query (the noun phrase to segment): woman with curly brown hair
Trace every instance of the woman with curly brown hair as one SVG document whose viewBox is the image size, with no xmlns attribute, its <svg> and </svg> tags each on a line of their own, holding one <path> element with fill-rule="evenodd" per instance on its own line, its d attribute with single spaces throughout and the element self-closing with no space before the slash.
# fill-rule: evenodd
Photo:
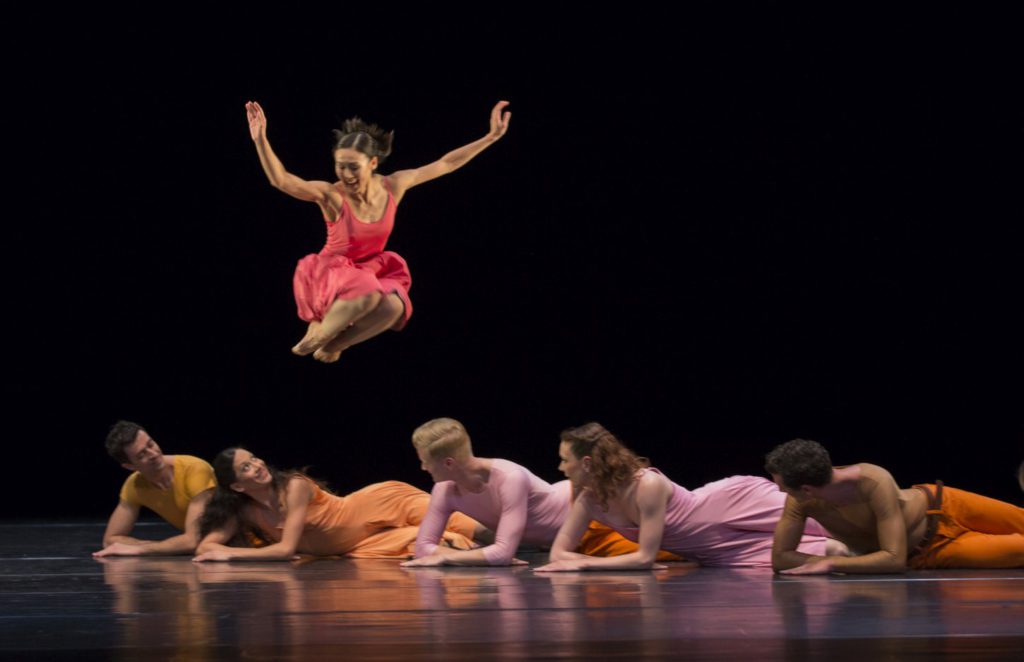
<svg viewBox="0 0 1024 662">
<path fill-rule="evenodd" d="M 735 476 L 714 482 L 692 491 L 675 484 L 657 470 L 650 467 L 647 459 L 636 455 L 600 424 L 593 422 L 562 432 L 559 454 L 561 459 L 560 470 L 582 491 L 551 549 L 549 564 L 537 569 L 543 571 L 652 569 L 658 550 L 666 550 L 708 566 L 759 567 L 770 568 L 773 532 L 786 498 L 770 480 L 753 476 Z M 640 545 L 636 552 L 615 557 L 596 558 L 572 552 L 591 520 L 597 520 Z M 804 535 L 801 548 L 819 555 L 845 553 L 842 545 L 826 538 L 825 530 L 814 522 Z"/>
<path fill-rule="evenodd" d="M 451 151 L 431 164 L 380 176 L 375 170 L 391 152 L 393 134 L 354 117 L 344 122 L 342 131 L 335 131 L 336 141 L 333 152 L 337 182 L 306 181 L 287 171 L 267 141 L 265 112 L 257 102 L 246 103 L 250 132 L 266 176 L 274 187 L 300 200 L 317 203 L 327 227 L 327 240 L 323 249 L 300 260 L 292 280 L 299 317 L 309 323 L 306 334 L 291 350 L 298 355 L 314 354 L 314 358 L 328 364 L 337 361 L 342 351 L 389 329 L 401 330 L 410 318 L 413 309 L 408 294 L 412 281 L 406 262 L 396 253 L 384 249 L 394 225 L 396 209 L 408 189 L 459 169 L 506 133 L 511 113 L 502 111 L 509 102 L 500 100 L 491 111 L 489 132 L 482 138 Z"/>
</svg>

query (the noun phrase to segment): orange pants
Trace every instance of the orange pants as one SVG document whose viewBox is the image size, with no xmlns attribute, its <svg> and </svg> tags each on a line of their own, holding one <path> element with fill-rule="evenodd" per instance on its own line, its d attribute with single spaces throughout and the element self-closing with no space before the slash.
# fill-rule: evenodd
<svg viewBox="0 0 1024 662">
<path fill-rule="evenodd" d="M 937 568 L 1011 568 L 1024 567 L 1024 509 L 1005 502 L 961 490 L 943 486 L 935 534 L 922 550 L 912 555 L 908 560 L 909 567 L 916 569 Z M 934 499 L 935 485 L 916 486 L 924 489 Z"/>
<path fill-rule="evenodd" d="M 617 556 L 637 551 L 639 547 L 637 543 L 630 541 L 614 530 L 596 521 L 591 521 L 576 551 L 590 556 L 603 557 Z M 682 557 L 660 550 L 656 558 L 659 561 L 683 561 Z"/>
</svg>

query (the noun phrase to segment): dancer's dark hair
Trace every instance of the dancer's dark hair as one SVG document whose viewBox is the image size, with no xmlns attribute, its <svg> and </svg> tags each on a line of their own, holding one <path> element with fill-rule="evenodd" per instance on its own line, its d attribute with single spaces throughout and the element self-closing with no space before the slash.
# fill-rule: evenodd
<svg viewBox="0 0 1024 662">
<path fill-rule="evenodd" d="M 144 429 L 137 424 L 126 420 L 119 420 L 112 427 L 106 438 L 105 445 L 108 454 L 117 461 L 122 464 L 130 462 L 125 450 L 130 445 L 135 441 L 137 434 Z"/>
<path fill-rule="evenodd" d="M 353 117 L 344 121 L 341 130 L 334 130 L 335 140 L 334 150 L 345 148 L 354 149 L 370 158 L 377 157 L 380 164 L 391 153 L 394 134 L 394 131 L 386 132 L 375 124 L 368 123 L 357 117 Z"/>
<path fill-rule="evenodd" d="M 250 497 L 233 489 L 231 485 L 238 481 L 234 468 L 235 453 L 243 447 L 231 447 L 220 452 L 214 459 L 212 463 L 217 484 L 212 497 L 206 506 L 200 521 L 200 537 L 203 538 L 211 532 L 224 526 L 233 519 L 237 520 L 239 529 L 235 537 L 249 542 L 266 543 L 270 542 L 258 529 L 242 517 L 242 510 Z M 282 495 L 290 478 L 297 476 L 302 476 L 312 481 L 322 489 L 329 492 L 325 484 L 306 475 L 305 470 L 280 470 L 270 465 L 266 466 L 272 477 L 271 483 L 276 494 Z"/>
<path fill-rule="evenodd" d="M 792 489 L 798 489 L 804 485 L 820 487 L 829 483 L 832 477 L 833 466 L 828 452 L 822 445 L 815 441 L 803 439 L 795 439 L 778 446 L 766 456 L 765 469 L 770 474 L 780 476 L 784 485 Z"/>
</svg>

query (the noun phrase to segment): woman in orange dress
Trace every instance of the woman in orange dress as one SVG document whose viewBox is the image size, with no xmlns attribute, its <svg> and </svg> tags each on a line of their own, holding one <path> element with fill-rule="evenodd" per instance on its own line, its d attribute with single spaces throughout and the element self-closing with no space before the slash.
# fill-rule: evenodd
<svg viewBox="0 0 1024 662">
<path fill-rule="evenodd" d="M 315 481 L 300 472 L 282 472 L 274 469 L 245 449 L 231 447 L 221 452 L 213 462 L 217 485 L 214 495 L 205 510 L 201 522 L 201 539 L 194 561 L 269 560 L 291 560 L 299 553 L 319 556 L 340 555 L 359 558 L 407 558 L 411 556 L 418 530 L 429 503 L 429 494 L 405 483 L 391 481 L 370 485 L 343 497 L 332 494 Z M 455 514 L 449 519 L 444 538 L 448 544 L 465 550 L 473 546 L 472 538 L 485 532 L 482 526 L 466 516 Z M 261 542 L 259 546 L 243 547 L 231 546 L 238 539 Z"/>
</svg>

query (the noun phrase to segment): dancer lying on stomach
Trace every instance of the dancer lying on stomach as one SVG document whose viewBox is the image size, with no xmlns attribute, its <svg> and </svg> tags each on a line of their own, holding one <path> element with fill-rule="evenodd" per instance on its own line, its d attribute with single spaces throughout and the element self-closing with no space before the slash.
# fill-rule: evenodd
<svg viewBox="0 0 1024 662">
<path fill-rule="evenodd" d="M 110 516 L 103 538 L 104 549 L 94 553 L 94 557 L 193 554 L 199 541 L 199 519 L 215 485 L 212 467 L 205 461 L 189 455 L 165 455 L 154 439 L 138 424 L 121 420 L 113 426 L 106 440 L 107 452 L 123 467 L 133 472 L 122 485 L 118 505 Z M 143 505 L 183 532 L 164 540 L 144 540 L 130 536 Z"/>
<path fill-rule="evenodd" d="M 560 469 L 574 483 L 583 488 L 569 516 L 559 532 L 550 554 L 551 562 L 537 571 L 649 569 L 653 567 L 658 550 L 662 549 L 709 566 L 752 567 L 769 567 L 771 563 L 772 531 L 782 511 L 784 498 L 767 479 L 751 476 L 735 476 L 714 482 L 692 491 L 675 484 L 626 447 L 600 424 L 593 422 L 562 432 L 559 454 L 561 459 Z M 599 521 L 640 544 L 636 552 L 610 558 L 594 558 L 573 551 L 591 519 Z M 842 545 L 828 540 L 818 525 L 809 522 L 809 533 L 798 541 L 803 552 L 820 555 L 844 553 Z"/>
<path fill-rule="evenodd" d="M 888 573 L 927 568 L 1005 568 L 1024 567 L 1024 508 L 942 485 L 941 481 L 901 490 L 890 473 L 880 466 L 864 463 L 834 468 L 827 450 L 815 441 L 796 439 L 776 447 L 766 458 L 766 469 L 787 497 L 784 513 L 776 526 L 772 568 L 785 574 L 864 573 Z M 846 544 L 855 555 L 843 558 L 828 558 L 796 549 L 808 518 L 812 517 L 826 527 L 830 535 Z"/>
<path fill-rule="evenodd" d="M 519 562 L 512 557 L 520 543 L 549 547 L 570 510 L 573 496 L 571 483 L 567 480 L 551 485 L 523 467 L 507 460 L 475 457 L 468 433 L 459 421 L 449 418 L 438 418 L 423 424 L 413 433 L 413 443 L 422 466 L 435 481 L 428 512 L 420 529 L 416 545 L 416 559 L 402 564 L 407 567 L 449 565 L 508 565 Z M 494 543 L 478 549 L 460 550 L 438 545 L 444 524 L 453 513 L 464 513 L 495 532 Z M 636 550 L 636 545 L 603 525 L 591 522 L 580 543 L 580 548 L 591 554 L 602 556 L 623 554 Z M 661 560 L 682 560 L 668 553 L 660 555 Z"/>
<path fill-rule="evenodd" d="M 290 560 L 298 553 L 321 556 L 340 555 L 362 558 L 405 558 L 410 557 L 418 526 L 427 510 L 429 495 L 413 486 L 395 481 L 373 484 L 343 497 L 335 495 L 300 471 L 281 472 L 269 466 L 246 449 L 230 447 L 219 454 L 213 463 L 218 485 L 201 521 L 202 538 L 194 561 L 265 560 Z M 482 527 L 468 517 L 456 514 L 447 523 L 444 539 L 448 544 L 467 549 L 473 545 L 471 539 Z M 264 543 L 256 547 L 235 547 L 228 544 L 239 539 Z"/>
</svg>

